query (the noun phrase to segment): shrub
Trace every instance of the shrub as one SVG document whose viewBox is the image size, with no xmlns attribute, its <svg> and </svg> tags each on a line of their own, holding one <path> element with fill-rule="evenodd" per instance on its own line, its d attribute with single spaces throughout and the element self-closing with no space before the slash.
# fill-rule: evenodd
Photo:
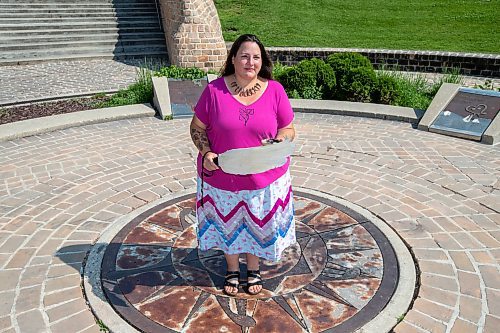
<svg viewBox="0 0 500 333">
<path fill-rule="evenodd" d="M 273 68 L 272 75 L 274 79 L 281 82 L 281 78 L 292 68 L 291 66 L 287 66 L 280 63 L 281 62 L 275 62 L 277 63 L 273 64 Z"/>
<path fill-rule="evenodd" d="M 337 79 L 337 84 L 334 96 L 333 97 L 339 100 L 349 100 L 364 101 L 371 100 L 367 94 L 366 87 L 361 87 L 357 82 L 354 88 L 347 85 L 345 83 L 353 80 L 350 76 L 354 75 L 359 77 L 353 81 L 360 82 L 365 82 L 369 83 L 371 88 L 375 85 L 372 79 L 375 75 L 373 66 L 368 58 L 358 53 L 350 52 L 343 53 L 338 53 L 328 56 L 326 63 L 333 69 Z"/>
<path fill-rule="evenodd" d="M 396 81 L 393 77 L 387 75 L 381 74 L 377 76 L 377 83 L 372 93 L 372 98 L 373 102 L 382 104 L 395 105 L 398 101 L 401 95 L 401 94 Z"/>
<path fill-rule="evenodd" d="M 341 91 L 344 100 L 358 102 L 371 102 L 371 96 L 374 89 L 376 87 L 377 81 L 376 75 L 373 69 L 363 67 L 359 67 L 351 70 L 345 75 L 340 78 L 338 82 L 338 91 Z"/>
<path fill-rule="evenodd" d="M 298 64 L 282 71 L 278 75 L 277 79 L 282 83 L 290 97 L 295 98 L 322 99 L 320 98 L 326 99 L 332 96 L 336 82 L 333 70 L 324 61 L 314 58 L 309 60 L 303 60 Z"/>
</svg>

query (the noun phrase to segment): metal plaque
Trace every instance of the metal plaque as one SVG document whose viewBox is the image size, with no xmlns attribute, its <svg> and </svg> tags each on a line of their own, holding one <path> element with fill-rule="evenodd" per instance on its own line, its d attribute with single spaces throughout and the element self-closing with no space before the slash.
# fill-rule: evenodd
<svg viewBox="0 0 500 333">
<path fill-rule="evenodd" d="M 202 79 L 192 80 L 168 79 L 168 87 L 172 112 L 172 116 L 175 118 L 183 118 L 192 117 L 194 113 L 194 108 L 204 89 L 207 85 L 208 81 L 206 77 Z"/>
<path fill-rule="evenodd" d="M 468 138 L 480 141 L 483 134 L 491 123 L 498 113 L 500 108 L 500 92 L 468 88 L 460 88 L 453 98 L 439 114 L 429 128 L 430 131 L 462 137 Z"/>
</svg>

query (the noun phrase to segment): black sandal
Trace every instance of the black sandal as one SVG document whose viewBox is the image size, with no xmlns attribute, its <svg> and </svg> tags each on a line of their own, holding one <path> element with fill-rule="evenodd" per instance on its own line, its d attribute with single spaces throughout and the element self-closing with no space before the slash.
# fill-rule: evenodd
<svg viewBox="0 0 500 333">
<path fill-rule="evenodd" d="M 250 289 L 253 286 L 259 285 L 263 286 L 263 281 L 260 272 L 260 270 L 248 270 L 247 273 L 247 292 L 251 295 L 255 295 L 259 294 L 262 290 L 262 288 L 260 288 L 260 290 L 256 292 L 251 292 Z M 250 282 L 250 278 L 251 279 L 255 280 L 252 282 Z"/>
<path fill-rule="evenodd" d="M 226 274 L 224 282 L 224 286 L 223 288 L 225 293 L 230 296 L 234 296 L 238 293 L 239 289 L 240 273 L 239 271 L 227 271 Z M 236 292 L 232 293 L 227 292 L 226 287 L 225 289 L 226 286 L 231 287 L 237 288 Z M 237 283 L 229 281 L 235 279 L 237 279 Z"/>
</svg>

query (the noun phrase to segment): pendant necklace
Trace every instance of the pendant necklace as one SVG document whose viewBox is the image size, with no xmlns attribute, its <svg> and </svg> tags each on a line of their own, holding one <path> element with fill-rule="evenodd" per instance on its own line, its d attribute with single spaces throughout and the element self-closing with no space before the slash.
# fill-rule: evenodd
<svg viewBox="0 0 500 333">
<path fill-rule="evenodd" d="M 239 96 L 243 97 L 247 97 L 252 95 L 256 93 L 261 89 L 261 86 L 259 82 L 256 82 L 256 83 L 253 87 L 245 89 L 240 86 L 237 82 L 235 77 L 234 76 L 235 81 L 230 83 L 230 85 Z"/>
</svg>

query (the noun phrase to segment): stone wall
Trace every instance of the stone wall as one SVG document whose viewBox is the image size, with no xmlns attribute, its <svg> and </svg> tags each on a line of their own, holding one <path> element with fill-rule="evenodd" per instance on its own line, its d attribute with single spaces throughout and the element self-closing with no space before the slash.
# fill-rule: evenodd
<svg viewBox="0 0 500 333">
<path fill-rule="evenodd" d="M 212 69 L 219 70 L 222 66 L 227 56 L 226 47 L 223 38 L 219 18 L 213 0 L 158 0 L 161 12 L 163 27 L 164 27 L 170 63 L 176 65 L 183 67 L 191 67 L 193 66 L 205 69 Z"/>
<path fill-rule="evenodd" d="M 304 59 L 314 58 L 313 57 L 325 59 L 332 53 L 345 52 L 357 52 L 367 56 L 377 69 L 397 66 L 398 70 L 405 71 L 435 73 L 439 73 L 456 68 L 460 69 L 461 74 L 466 75 L 500 78 L 500 55 L 492 54 L 481 54 L 450 52 L 428 51 L 383 50 L 370 49 L 324 48 L 268 47 L 266 48 L 269 52 L 273 60 L 286 65 L 292 65 Z"/>
</svg>

